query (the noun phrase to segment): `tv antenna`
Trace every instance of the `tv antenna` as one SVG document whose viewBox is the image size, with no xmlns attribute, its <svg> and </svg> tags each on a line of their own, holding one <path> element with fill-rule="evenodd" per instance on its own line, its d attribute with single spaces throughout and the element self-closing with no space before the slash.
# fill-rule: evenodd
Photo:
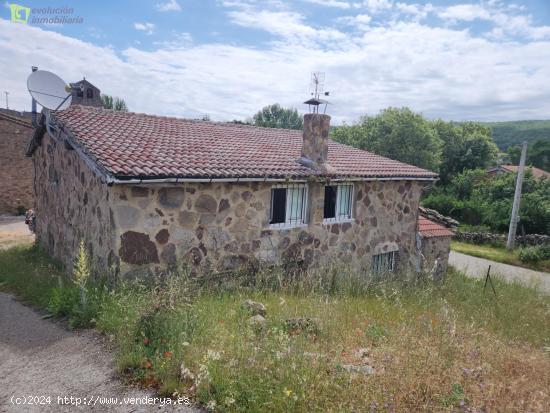
<svg viewBox="0 0 550 413">
<path fill-rule="evenodd" d="M 319 113 L 319 106 L 324 104 L 324 108 L 323 113 L 326 113 L 326 108 L 329 103 L 327 100 L 319 98 L 322 95 L 329 96 L 329 92 L 324 90 L 325 72 L 313 72 L 311 76 L 310 89 L 310 93 L 312 97 L 304 103 L 308 105 L 311 113 Z"/>
<path fill-rule="evenodd" d="M 9 106 L 8 97 L 9 93 L 8 91 L 4 91 L 6 104 L 6 109 L 9 110 Z"/>
<path fill-rule="evenodd" d="M 72 91 L 72 87 L 64 82 L 61 78 L 52 72 L 42 70 L 38 70 L 33 66 L 33 70 L 27 79 L 27 88 L 33 100 L 33 110 L 35 107 L 35 101 L 48 110 L 58 111 L 67 109 L 71 105 Z"/>
</svg>

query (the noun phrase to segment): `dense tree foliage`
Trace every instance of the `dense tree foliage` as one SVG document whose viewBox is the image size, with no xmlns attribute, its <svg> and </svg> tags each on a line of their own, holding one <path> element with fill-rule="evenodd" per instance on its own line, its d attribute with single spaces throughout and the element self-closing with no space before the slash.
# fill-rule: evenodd
<svg viewBox="0 0 550 413">
<path fill-rule="evenodd" d="M 445 122 L 441 120 L 430 121 L 406 108 L 399 109 L 390 108 L 373 117 L 363 117 L 357 124 L 338 127 L 333 129 L 332 137 L 337 141 L 424 168 L 439 172 L 442 182 L 447 183 L 455 175 L 465 169 L 483 168 L 493 164 L 498 150 L 491 137 L 491 132 L 489 128 L 478 123 L 459 123 Z"/>
<path fill-rule="evenodd" d="M 448 185 L 438 187 L 422 201 L 426 207 L 435 209 L 444 214 L 449 215 L 463 223 L 473 225 L 484 225 L 495 231 L 506 232 L 508 228 L 515 189 L 516 174 L 503 174 L 492 177 L 488 176 L 482 168 L 474 170 L 466 170 L 456 175 Z M 518 230 L 527 233 L 537 233 L 550 234 L 550 179 L 535 179 L 531 173 L 527 171 L 523 185 L 523 192 L 520 213 L 520 223 Z"/>
<path fill-rule="evenodd" d="M 297 110 L 292 108 L 284 108 L 277 104 L 275 104 L 266 106 L 254 115 L 252 119 L 252 124 L 256 126 L 275 128 L 298 129 L 302 129 L 303 125 L 303 121 Z"/>
<path fill-rule="evenodd" d="M 437 120 L 434 125 L 438 135 L 443 142 L 442 164 L 440 170 L 440 177 L 443 184 L 448 183 L 452 177 L 466 169 L 485 168 L 492 165 L 498 152 L 498 148 L 494 143 L 491 136 L 491 132 L 489 128 L 478 123 L 469 122 L 456 124 Z"/>
<path fill-rule="evenodd" d="M 539 140 L 533 143 L 528 146 L 526 163 L 544 170 L 550 171 L 550 138 L 542 140 Z M 519 164 L 521 153 L 521 145 L 515 145 L 508 148 L 507 152 L 510 162 L 515 165 Z"/>
<path fill-rule="evenodd" d="M 109 95 L 103 94 L 101 94 L 101 98 L 102 102 L 104 108 L 109 109 L 111 109 L 116 111 L 127 112 L 128 110 L 127 106 L 125 102 L 122 98 L 117 97 L 113 97 Z"/>
<path fill-rule="evenodd" d="M 442 142 L 432 124 L 421 115 L 413 112 L 407 108 L 389 108 L 384 110 L 378 115 L 373 117 L 365 116 L 360 119 L 359 123 L 351 126 L 345 125 L 334 129 L 332 135 L 334 140 L 376 153 L 387 157 L 434 171 L 438 171 L 442 157 Z"/>
<path fill-rule="evenodd" d="M 532 143 L 538 140 L 550 140 L 550 120 L 529 120 L 525 121 L 495 122 L 484 123 L 492 129 L 493 137 L 494 141 L 502 151 L 506 151 L 510 146 L 519 145 L 525 140 Z"/>
</svg>

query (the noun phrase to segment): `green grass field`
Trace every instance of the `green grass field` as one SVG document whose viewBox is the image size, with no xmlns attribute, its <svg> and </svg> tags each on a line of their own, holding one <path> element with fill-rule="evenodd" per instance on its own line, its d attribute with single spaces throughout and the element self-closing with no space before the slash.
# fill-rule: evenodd
<svg viewBox="0 0 550 413">
<path fill-rule="evenodd" d="M 86 287 L 89 302 L 84 310 L 80 304 L 75 283 L 62 275 L 57 267 L 35 247 L 22 247 L 0 252 L 0 288 L 74 321 L 73 325 L 91 325 L 109 337 L 117 346 L 116 360 L 120 374 L 125 380 L 154 388 L 162 395 L 186 395 L 214 411 L 245 412 L 450 411 L 545 411 L 550 402 L 550 298 L 532 289 L 494 280 L 499 293 L 498 301 L 490 294 L 484 294 L 482 281 L 469 279 L 452 270 L 442 284 L 419 280 L 409 282 L 387 281 L 360 288 L 347 270 L 333 269 L 329 277 L 332 286 L 328 290 L 321 286 L 324 274 L 307 274 L 298 282 L 286 283 L 284 272 L 261 273 L 255 286 L 227 282 L 217 286 L 200 285 L 180 273 L 148 286 L 132 283 L 89 283 Z M 264 303 L 267 310 L 265 326 L 250 326 L 248 313 L 240 306 L 248 298 Z M 318 328 L 306 331 L 288 330 L 285 321 L 294 316 L 314 319 Z"/>
<path fill-rule="evenodd" d="M 544 260 L 534 263 L 528 262 L 524 262 L 519 259 L 519 250 L 508 251 L 503 246 L 481 245 L 455 241 L 453 241 L 451 245 L 451 249 L 461 253 L 494 261 L 540 271 L 550 272 L 550 260 Z"/>
</svg>

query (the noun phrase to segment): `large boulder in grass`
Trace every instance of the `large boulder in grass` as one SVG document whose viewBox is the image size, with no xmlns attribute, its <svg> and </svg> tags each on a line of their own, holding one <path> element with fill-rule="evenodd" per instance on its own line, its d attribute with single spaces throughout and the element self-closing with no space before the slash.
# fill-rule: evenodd
<svg viewBox="0 0 550 413">
<path fill-rule="evenodd" d="M 241 307 L 251 315 L 254 316 L 259 315 L 263 317 L 267 316 L 266 315 L 266 309 L 264 304 L 247 299 L 247 300 L 242 303 Z"/>
<path fill-rule="evenodd" d="M 247 320 L 248 325 L 254 329 L 262 329 L 266 326 L 267 322 L 267 321 L 263 316 L 258 314 L 251 317 Z"/>
<path fill-rule="evenodd" d="M 296 317 L 285 320 L 285 324 L 286 330 L 291 333 L 297 334 L 302 332 L 315 334 L 319 332 L 319 322 L 317 319 L 304 317 Z"/>
<path fill-rule="evenodd" d="M 337 369 L 343 370 L 349 373 L 363 375 L 371 375 L 375 374 L 375 372 L 374 368 L 368 365 L 359 365 L 347 364 L 345 365 L 341 365 L 337 366 Z"/>
</svg>

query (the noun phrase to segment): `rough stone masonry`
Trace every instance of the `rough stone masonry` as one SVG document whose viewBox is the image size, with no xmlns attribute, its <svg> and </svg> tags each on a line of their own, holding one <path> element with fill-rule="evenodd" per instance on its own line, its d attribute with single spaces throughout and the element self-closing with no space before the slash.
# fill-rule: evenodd
<svg viewBox="0 0 550 413">
<path fill-rule="evenodd" d="M 277 227 L 270 225 L 273 186 L 296 182 L 291 179 L 236 182 L 231 179 L 207 182 L 162 182 L 150 183 L 145 180 L 107 182 L 101 171 L 108 159 L 103 159 L 101 167 L 84 152 L 66 127 L 55 137 L 45 134 L 35 146 L 33 157 L 36 185 L 36 232 L 38 241 L 55 257 L 71 268 L 80 241 L 84 241 L 96 272 L 112 272 L 128 278 L 144 277 L 188 266 L 195 272 L 233 270 L 257 264 L 281 264 L 290 262 L 303 268 L 319 266 L 337 260 L 368 274 L 375 254 L 395 252 L 397 269 L 407 272 L 418 268 L 419 253 L 416 247 L 417 221 L 422 182 L 414 178 L 368 179 L 351 179 L 344 182 L 352 187 L 351 218 L 329 222 L 324 219 L 325 185 L 330 184 L 334 167 L 327 162 L 329 115 L 306 115 L 301 152 L 293 154 L 295 164 L 309 163 L 311 174 L 299 183 L 307 187 L 306 218 L 297 225 Z M 116 114 L 103 110 L 74 108 L 72 114 L 89 114 L 101 116 L 102 124 L 111 116 L 124 122 L 127 128 L 158 118 L 127 114 Z M 250 129 L 206 123 L 186 123 L 182 120 L 179 127 L 192 127 L 195 135 L 200 127 L 214 128 L 223 127 L 228 136 L 237 133 L 264 133 L 262 128 Z M 379 159 L 366 152 L 369 159 L 391 163 L 398 168 L 415 168 L 389 160 Z M 99 139 L 108 133 L 104 127 L 100 132 Z M 355 149 L 341 148 L 355 156 Z M 295 139 L 295 132 L 288 131 L 289 136 Z M 428 171 L 419 170 L 423 174 L 433 175 Z M 282 159 L 291 155 L 284 153 Z"/>
<path fill-rule="evenodd" d="M 360 268 L 369 269 L 373 254 L 397 249 L 400 268 L 414 268 L 416 258 L 415 245 L 416 224 L 421 185 L 413 181 L 376 181 L 355 183 L 354 222 L 324 224 L 323 219 L 324 182 L 309 182 L 309 211 L 308 225 L 287 229 L 274 229 L 269 226 L 269 207 L 272 185 L 264 182 L 238 183 L 189 183 L 173 185 L 104 185 L 74 150 L 70 151 L 46 135 L 34 158 L 37 175 L 37 238 L 48 251 L 70 268 L 80 240 L 85 240 L 95 268 L 106 271 L 110 268 L 124 275 L 134 277 L 162 271 L 185 263 L 194 268 L 210 269 L 215 271 L 238 268 L 253 262 L 279 263 L 288 258 L 306 266 L 325 263 L 332 259 L 344 259 Z"/>
</svg>

